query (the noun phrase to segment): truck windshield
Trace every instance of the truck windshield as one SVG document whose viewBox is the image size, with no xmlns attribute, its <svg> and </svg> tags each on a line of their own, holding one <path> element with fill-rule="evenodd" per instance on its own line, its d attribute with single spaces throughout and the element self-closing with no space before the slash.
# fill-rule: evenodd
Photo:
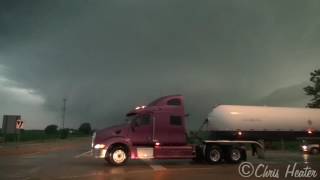
<svg viewBox="0 0 320 180">
<path fill-rule="evenodd" d="M 131 115 L 133 116 L 128 116 L 125 121 L 129 124 L 133 124 L 131 123 L 136 120 L 137 116 L 138 115 Z"/>
</svg>

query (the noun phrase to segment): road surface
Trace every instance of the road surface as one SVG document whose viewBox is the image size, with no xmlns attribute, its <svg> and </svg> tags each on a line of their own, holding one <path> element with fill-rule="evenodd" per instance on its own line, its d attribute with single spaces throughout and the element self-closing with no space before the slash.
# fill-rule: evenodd
<svg viewBox="0 0 320 180">
<path fill-rule="evenodd" d="M 111 179 L 120 180 L 124 179 L 133 180 L 144 180 L 154 179 L 159 180 L 176 179 L 187 180 L 195 179 L 199 180 L 212 179 L 249 179 L 242 177 L 239 173 L 239 165 L 233 164 L 222 164 L 216 165 L 200 164 L 194 163 L 189 160 L 171 160 L 145 161 L 139 160 L 133 161 L 129 161 L 126 166 L 118 167 L 113 167 L 105 163 L 104 160 L 92 158 L 89 146 L 90 141 L 84 141 L 82 144 L 73 148 L 61 149 L 55 151 L 41 152 L 34 152 L 27 154 L 20 155 L 0 156 L 0 179 L 20 179 L 24 180 L 41 179 L 64 179 L 68 180 L 94 179 L 98 180 L 107 179 Z M 271 152 L 267 153 L 266 160 L 262 160 L 249 156 L 248 161 L 256 167 L 262 163 L 264 167 L 259 170 L 258 175 L 269 175 L 264 172 L 270 172 L 274 170 L 273 175 L 278 170 L 279 178 L 272 178 L 262 177 L 258 178 L 253 175 L 250 179 L 283 179 L 285 173 L 289 165 L 293 165 L 297 163 L 296 169 L 309 167 L 317 172 L 317 177 L 299 179 L 320 179 L 320 156 L 305 156 L 297 152 L 295 153 L 282 152 Z M 290 176 L 286 179 L 298 179 Z M 244 170 L 249 171 L 250 169 L 244 167 Z M 267 170 L 264 168 L 268 166 Z M 7 148 L 3 146 L 1 148 Z"/>
</svg>

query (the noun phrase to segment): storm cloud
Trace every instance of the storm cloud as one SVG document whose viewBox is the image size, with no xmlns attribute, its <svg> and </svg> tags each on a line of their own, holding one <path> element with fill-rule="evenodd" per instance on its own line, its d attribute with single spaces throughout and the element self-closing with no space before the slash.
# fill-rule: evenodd
<svg viewBox="0 0 320 180">
<path fill-rule="evenodd" d="M 51 123 L 59 124 L 61 120 L 62 99 L 67 97 L 67 127 L 77 128 L 81 122 L 90 121 L 96 128 L 112 125 L 123 121 L 125 113 L 137 105 L 146 104 L 157 97 L 170 94 L 183 94 L 186 99 L 187 111 L 191 114 L 189 128 L 196 129 L 211 108 L 217 104 L 257 104 L 287 106 L 304 106 L 308 99 L 304 94 L 302 88 L 308 81 L 309 73 L 320 66 L 320 2 L 308 0 L 304 1 L 236 1 L 224 0 L 219 1 L 163 0 L 159 1 L 141 0 L 131 1 L 127 0 L 101 1 L 66 1 L 11 1 L 0 1 L 0 114 L 17 113 L 22 114 L 29 128 L 42 128 Z"/>
</svg>

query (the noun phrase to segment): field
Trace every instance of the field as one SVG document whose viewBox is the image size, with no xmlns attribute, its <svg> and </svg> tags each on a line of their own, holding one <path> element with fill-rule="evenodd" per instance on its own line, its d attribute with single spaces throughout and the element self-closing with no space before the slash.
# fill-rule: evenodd
<svg viewBox="0 0 320 180">
<path fill-rule="evenodd" d="M 22 142 L 31 141 L 36 141 L 40 142 L 49 140 L 60 139 L 61 135 L 61 133 L 59 132 L 52 134 L 47 134 L 42 130 L 22 130 L 20 134 L 21 135 L 11 134 L 7 134 L 5 138 L 5 141 L 8 142 L 13 142 L 18 141 Z M 77 131 L 73 131 L 72 133 L 69 132 L 67 136 L 68 138 L 71 137 L 85 137 L 90 135 L 86 135 Z M 1 141 L 4 141 L 4 135 L 1 130 L 0 133 L 0 137 Z"/>
</svg>

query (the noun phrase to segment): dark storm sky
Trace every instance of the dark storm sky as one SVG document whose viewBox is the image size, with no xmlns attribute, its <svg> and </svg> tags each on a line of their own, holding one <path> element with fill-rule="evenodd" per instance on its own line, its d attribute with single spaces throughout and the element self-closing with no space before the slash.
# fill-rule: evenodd
<svg viewBox="0 0 320 180">
<path fill-rule="evenodd" d="M 214 104 L 242 104 L 288 106 L 304 106 L 308 99 L 300 88 L 308 84 L 309 73 L 320 66 L 320 2 L 307 0 L 267 1 L 211 0 L 205 1 L 177 0 L 144 0 L 123 0 L 51 1 L 40 0 L 19 1 L 9 0 L 0 2 L 0 114 L 21 114 L 26 122 L 26 128 L 43 128 L 50 123 L 61 124 L 62 97 L 67 97 L 67 127 L 78 127 L 81 122 L 89 121 L 96 127 L 103 127 L 122 122 L 125 113 L 137 105 L 146 104 L 157 97 L 170 94 L 184 94 L 186 99 L 187 111 L 191 114 L 188 127 L 195 130 Z"/>
</svg>

